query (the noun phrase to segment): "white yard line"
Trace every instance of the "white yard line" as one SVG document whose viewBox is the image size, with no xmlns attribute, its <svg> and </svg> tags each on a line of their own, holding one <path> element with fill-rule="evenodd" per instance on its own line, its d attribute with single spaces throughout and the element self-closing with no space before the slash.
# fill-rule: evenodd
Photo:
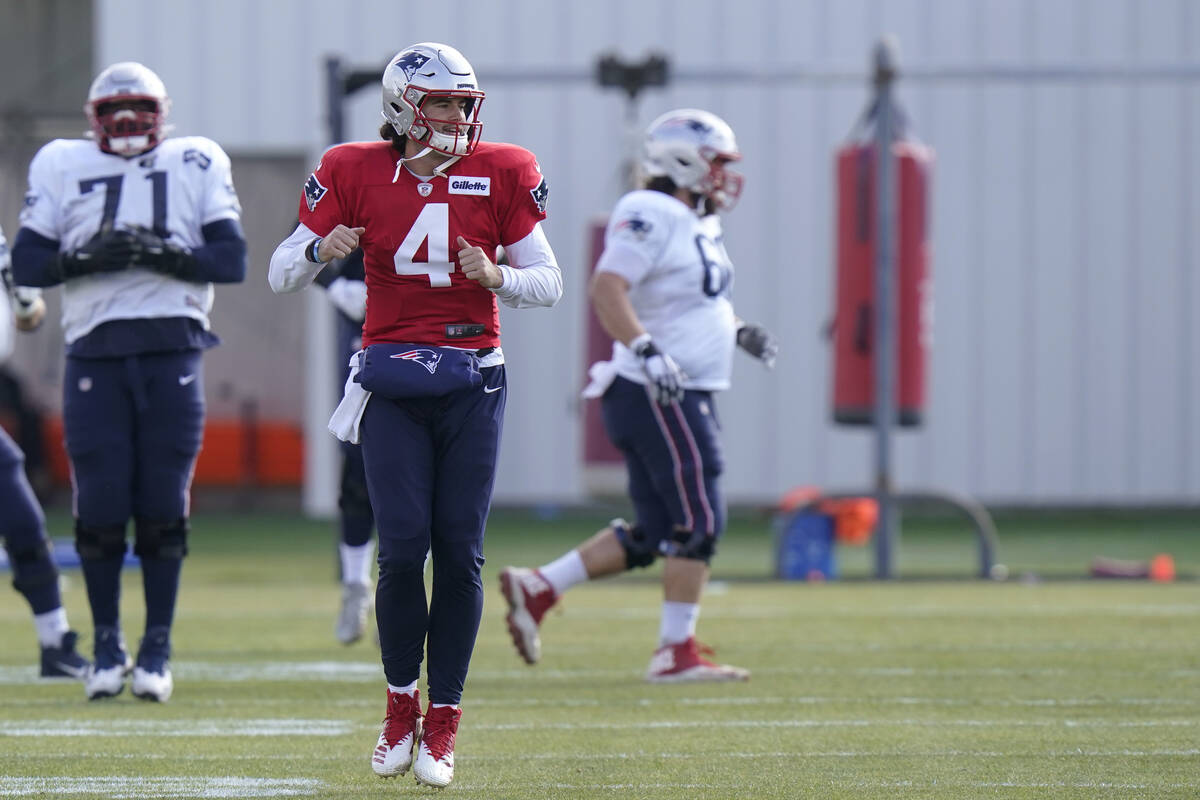
<svg viewBox="0 0 1200 800">
<path fill-rule="evenodd" d="M 1140 670 L 1067 667 L 971 667 L 949 668 L 902 666 L 842 667 L 811 666 L 757 667 L 754 672 L 760 675 L 840 676 L 945 678 L 984 677 L 992 678 L 1069 677 L 1075 682 L 1082 674 L 1118 678 L 1192 679 L 1200 675 L 1200 669 L 1150 669 Z M 376 663 L 323 661 L 307 662 L 201 662 L 182 660 L 171 663 L 177 681 L 246 682 L 313 681 L 336 683 L 377 683 L 383 679 L 382 667 Z M 540 681 L 632 678 L 640 682 L 642 675 L 640 660 L 638 668 L 622 669 L 564 669 L 528 668 L 471 670 L 472 678 L 493 680 L 535 678 Z M 50 685 L 37 679 L 36 668 L 28 666 L 0 666 L 0 685 Z"/>
<path fill-rule="evenodd" d="M 0 721 L 0 737 L 35 737 L 50 738 L 73 737 L 121 737 L 144 736 L 167 737 L 233 737 L 246 736 L 265 737 L 340 736 L 355 732 L 358 728 L 348 721 L 324 719 L 285 719 L 203 719 L 183 720 L 89 719 Z"/>
<path fill-rule="evenodd" d="M 0 797 L 96 795 L 112 798 L 265 798 L 312 795 L 324 785 L 315 779 L 263 779 L 232 777 L 156 777 L 152 778 L 90 777 L 20 778 L 0 776 Z"/>
<path fill-rule="evenodd" d="M 1112 750 L 1085 750 L 1079 749 L 1050 751 L 932 750 L 754 751 L 721 750 L 717 752 L 640 751 L 605 753 L 584 753 L 580 752 L 546 753 L 527 752 L 520 755 L 523 761 L 564 761 L 700 760 L 708 761 L 714 758 L 727 758 L 747 760 L 764 759 L 848 759 L 871 758 L 905 759 L 954 758 L 1018 758 L 1022 759 L 1059 758 L 1194 758 L 1200 755 L 1200 748 L 1142 750 L 1120 749 Z M 167 760 L 185 762 L 292 761 L 297 757 L 293 754 L 209 754 L 189 753 L 179 754 L 112 752 L 93 752 L 38 750 L 38 758 L 92 760 Z M 467 752 L 457 754 L 461 763 L 512 762 L 512 754 L 480 755 Z M 346 757 L 341 755 L 305 754 L 305 761 L 346 762 Z"/>
</svg>

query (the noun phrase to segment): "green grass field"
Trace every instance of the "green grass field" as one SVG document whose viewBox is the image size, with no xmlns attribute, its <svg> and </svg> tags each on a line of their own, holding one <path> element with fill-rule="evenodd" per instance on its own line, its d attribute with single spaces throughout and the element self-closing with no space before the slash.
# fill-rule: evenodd
<svg viewBox="0 0 1200 800">
<path fill-rule="evenodd" d="M 485 614 L 464 701 L 455 781 L 444 795 L 466 798 L 754 798 L 1194 798 L 1200 795 L 1200 519 L 1196 513 L 1000 515 L 1000 557 L 1013 576 L 1006 582 L 963 580 L 976 570 L 975 544 L 959 522 L 937 517 L 906 519 L 898 562 L 900 581 L 869 582 L 871 550 L 839 552 L 846 580 L 817 584 L 772 581 L 769 520 L 753 513 L 735 517 L 716 565 L 699 632 L 723 659 L 752 669 L 752 681 L 738 685 L 650 686 L 640 680 L 656 640 L 660 592 L 654 572 L 577 587 L 545 622 L 543 663 L 531 669 L 519 661 L 508 642 L 495 575 L 507 563 L 537 565 L 555 556 L 609 518 L 600 512 L 544 518 L 498 511 L 489 530 Z M 14 592 L 0 610 L 0 797 L 262 797 L 377 798 L 434 794 L 410 777 L 385 782 L 373 776 L 368 762 L 383 711 L 384 691 L 377 650 L 369 640 L 344 648 L 331 635 L 337 602 L 331 525 L 286 516 L 197 513 L 176 628 L 175 696 L 161 707 L 128 696 L 89 704 L 79 684 L 35 680 L 36 648 L 26 606 Z M 1174 554 L 1182 578 L 1173 584 L 1085 579 L 1091 557 L 1146 558 L 1160 551 Z M 123 607 L 127 636 L 135 647 L 142 623 L 140 574 L 127 569 Z M 68 571 L 67 609 L 90 649 L 90 623 L 79 571 Z M 67 531 L 66 519 L 55 515 L 52 530 Z"/>
</svg>

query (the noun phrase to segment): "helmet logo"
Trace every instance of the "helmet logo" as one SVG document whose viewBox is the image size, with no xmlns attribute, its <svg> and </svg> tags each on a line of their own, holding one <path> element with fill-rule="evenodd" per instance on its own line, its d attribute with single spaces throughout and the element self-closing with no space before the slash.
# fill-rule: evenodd
<svg viewBox="0 0 1200 800">
<path fill-rule="evenodd" d="M 398 67 L 403 70 L 405 74 L 406 82 L 411 81 L 417 70 L 430 60 L 430 57 L 414 50 L 404 53 L 394 62 L 393 66 Z"/>
</svg>

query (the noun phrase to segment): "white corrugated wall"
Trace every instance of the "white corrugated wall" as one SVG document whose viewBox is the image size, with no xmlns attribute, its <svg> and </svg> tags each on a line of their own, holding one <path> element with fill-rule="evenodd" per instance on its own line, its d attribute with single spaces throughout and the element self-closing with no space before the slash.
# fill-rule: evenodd
<svg viewBox="0 0 1200 800">
<path fill-rule="evenodd" d="M 900 485 L 954 489 L 995 503 L 1195 503 L 1200 496 L 1200 336 L 1197 264 L 1199 82 L 1178 81 L 907 82 L 898 92 L 918 135 L 938 152 L 931 205 L 936 318 L 926 426 L 897 436 L 895 472 Z M 416 1 L 333 0 L 97 0 L 99 61 L 141 59 L 161 73 L 174 99 L 174 120 L 182 132 L 209 134 L 233 153 L 317 152 L 325 142 L 321 61 L 336 52 L 358 67 L 379 66 L 405 43 L 446 40 L 469 56 L 487 92 L 485 137 L 521 143 L 536 152 L 552 187 L 548 232 L 566 272 L 567 294 L 555 310 L 504 314 L 511 383 L 498 501 L 571 501 L 584 494 L 577 391 L 582 382 L 587 224 L 616 200 L 625 145 L 625 98 L 589 82 L 521 84 L 488 78 L 528 69 L 585 74 L 604 50 L 631 58 L 662 50 L 678 71 L 839 69 L 866 72 L 871 45 L 884 31 L 897 33 L 905 66 L 1194 66 L 1200 58 L 1200 7 L 1188 0 L 707 0 L 614 0 L 604 3 L 521 0 Z M 732 390 L 719 401 L 728 455 L 728 493 L 734 501 L 768 501 L 796 483 L 865 488 L 873 469 L 870 433 L 834 427 L 829 420 L 830 351 L 820 335 L 832 308 L 832 152 L 868 100 L 865 84 L 795 81 L 679 81 L 666 91 L 648 90 L 636 110 L 639 125 L 671 106 L 702 105 L 731 120 L 746 154 L 747 194 L 727 222 L 728 244 L 738 268 L 737 305 L 741 316 L 768 324 L 784 341 L 773 375 L 741 358 Z M 347 105 L 351 137 L 374 138 L 379 117 L 373 87 Z M 264 262 L 251 280 L 266 280 Z"/>
</svg>

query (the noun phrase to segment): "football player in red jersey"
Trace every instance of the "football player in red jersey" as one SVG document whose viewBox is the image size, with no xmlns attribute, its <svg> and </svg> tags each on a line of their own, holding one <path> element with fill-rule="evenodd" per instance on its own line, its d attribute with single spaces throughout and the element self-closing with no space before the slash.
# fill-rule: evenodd
<svg viewBox="0 0 1200 800">
<path fill-rule="evenodd" d="M 562 294 L 561 272 L 540 224 L 545 217 L 547 187 L 533 154 L 519 146 L 480 141 L 483 96 L 470 63 L 453 47 L 427 41 L 407 47 L 392 58 L 382 77 L 382 142 L 341 144 L 329 149 L 304 185 L 297 230 L 272 254 L 269 281 L 275 292 L 295 291 L 309 284 L 324 263 L 362 247 L 367 291 L 363 341 L 330 428 L 345 441 L 361 441 L 370 498 L 377 524 L 379 557 L 376 611 L 387 690 L 387 715 L 372 758 L 373 771 L 385 777 L 403 774 L 411 765 L 419 782 L 440 787 L 452 781 L 454 741 L 461 712 L 459 703 L 482 611 L 482 540 L 495 474 L 506 389 L 497 300 L 515 308 L 553 306 Z M 422 714 L 416 685 L 426 647 L 429 706 Z M 432 552 L 433 586 L 427 607 L 423 574 L 427 549 Z M 499 246 L 506 249 L 508 264 L 495 263 Z"/>
</svg>

